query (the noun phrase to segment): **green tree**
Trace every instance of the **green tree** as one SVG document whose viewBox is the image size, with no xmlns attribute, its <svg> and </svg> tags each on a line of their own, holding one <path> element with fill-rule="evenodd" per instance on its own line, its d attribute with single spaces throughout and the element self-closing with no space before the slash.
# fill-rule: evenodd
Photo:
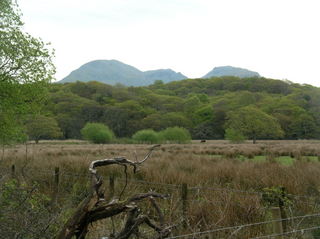
<svg viewBox="0 0 320 239">
<path fill-rule="evenodd" d="M 318 129 L 314 118 L 310 115 L 306 114 L 302 114 L 295 118 L 295 119 L 290 126 L 291 130 L 292 137 L 296 139 L 309 139 L 316 138 L 319 132 L 319 127 Z"/>
<path fill-rule="evenodd" d="M 272 98 L 262 102 L 262 107 L 264 111 L 276 118 L 285 134 L 284 136 L 291 139 L 294 138 L 292 130 L 292 126 L 293 126 L 295 121 L 302 115 L 306 113 L 306 110 L 301 107 L 294 101 L 290 99 L 287 98 L 289 97 L 277 98 L 274 97 Z"/>
<path fill-rule="evenodd" d="M 132 139 L 139 143 L 159 143 L 160 141 L 159 134 L 153 130 L 151 129 L 144 129 L 146 130 L 141 130 L 135 133 L 132 137 Z"/>
<path fill-rule="evenodd" d="M 162 140 L 171 142 L 176 143 L 186 143 L 191 141 L 191 136 L 188 130 L 184 128 L 178 127 L 170 127 L 164 130 L 159 132 L 160 137 Z"/>
<path fill-rule="evenodd" d="M 59 138 L 63 135 L 59 127 L 57 122 L 54 118 L 46 116 L 40 115 L 36 115 L 38 116 L 33 117 L 27 121 L 26 125 L 27 133 L 30 139 L 35 140 L 36 143 L 38 143 L 40 139 L 46 139 Z"/>
<path fill-rule="evenodd" d="M 213 119 L 213 110 L 211 105 L 207 105 L 202 107 L 198 109 L 197 109 L 193 115 L 193 121 L 196 123 L 194 124 L 199 124 L 204 122 L 209 121 Z"/>
<path fill-rule="evenodd" d="M 45 91 L 55 71 L 55 69 L 51 61 L 52 56 L 52 52 L 46 49 L 46 45 L 39 39 L 35 38 L 28 34 L 22 31 L 23 24 L 20 18 L 20 14 L 17 4 L 12 0 L 2 0 L 0 3 L 0 126 L 1 143 L 4 144 L 15 141 L 21 137 L 23 130 L 22 126 L 24 117 L 29 114 L 38 111 L 45 98 Z"/>
<path fill-rule="evenodd" d="M 227 129 L 232 129 L 253 140 L 253 143 L 256 143 L 256 139 L 261 138 L 279 138 L 283 136 L 283 132 L 279 124 L 275 118 L 269 115 L 264 112 L 253 106 L 246 106 L 236 111 L 230 112 L 227 117 L 228 119 L 226 126 Z"/>
<path fill-rule="evenodd" d="M 246 140 L 245 136 L 240 132 L 234 129 L 230 128 L 226 129 L 225 135 L 225 139 L 228 140 L 233 143 L 240 143 Z"/>
<path fill-rule="evenodd" d="M 141 121 L 149 112 L 149 107 L 143 107 L 137 102 L 133 100 L 129 100 L 121 103 L 118 103 L 113 106 L 106 107 L 103 115 L 101 121 L 106 123 L 115 133 L 119 137 L 126 137 L 130 136 L 135 132 L 143 128 L 141 126 Z M 153 112 L 153 110 L 150 111 Z"/>
<path fill-rule="evenodd" d="M 87 123 L 81 131 L 81 133 L 84 139 L 88 140 L 96 144 L 108 143 L 109 142 L 114 138 L 114 135 L 112 131 L 106 125 L 99 123 Z"/>
<path fill-rule="evenodd" d="M 169 113 L 163 113 L 165 114 L 157 113 L 151 114 L 146 117 L 140 122 L 144 128 L 151 128 L 155 130 L 162 130 L 168 127 L 172 127 L 177 126 L 181 127 L 188 128 L 191 126 L 191 121 L 181 112 L 171 112 Z"/>
<path fill-rule="evenodd" d="M 186 99 L 184 103 L 184 111 L 187 113 L 192 113 L 196 110 L 201 106 L 201 102 L 197 96 L 193 95 L 192 97 L 192 95 Z"/>
<path fill-rule="evenodd" d="M 202 122 L 197 124 L 196 125 L 192 130 L 192 138 L 195 139 L 220 139 L 224 138 L 224 135 L 225 131 L 223 127 L 223 126 L 225 122 L 226 114 L 224 110 L 222 109 L 217 108 L 211 109 L 211 107 L 205 107 L 203 112 L 199 111 L 197 112 L 200 113 L 204 113 L 201 115 L 199 114 L 198 117 L 199 121 Z M 202 116 L 203 118 L 204 119 L 199 118 Z M 206 120 L 203 122 L 200 121 Z M 208 112 L 207 116 L 206 112 Z"/>
<path fill-rule="evenodd" d="M 103 113 L 103 111 L 98 104 L 92 100 L 87 99 L 74 94 L 70 92 L 59 91 L 50 95 L 51 101 L 47 108 L 51 110 L 58 122 L 59 126 L 63 132 L 64 138 L 68 139 L 71 138 L 81 138 L 80 130 L 84 127 L 85 123 L 89 121 L 92 122 L 98 122 L 100 117 Z"/>
</svg>

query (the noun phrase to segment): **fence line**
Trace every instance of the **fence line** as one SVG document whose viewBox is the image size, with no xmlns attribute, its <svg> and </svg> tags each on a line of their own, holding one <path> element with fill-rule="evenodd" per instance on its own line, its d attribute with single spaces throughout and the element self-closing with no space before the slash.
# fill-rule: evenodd
<svg viewBox="0 0 320 239">
<path fill-rule="evenodd" d="M 283 218 L 266 221 L 240 225 L 236 226 L 226 227 L 209 230 L 200 232 L 196 232 L 188 234 L 175 236 L 167 238 L 170 239 L 181 238 L 191 236 L 197 236 L 210 233 L 229 230 L 235 229 L 240 230 L 244 228 L 252 226 L 256 226 L 270 223 L 279 222 L 314 217 L 319 217 L 320 213 L 315 214 L 310 214 L 299 216 L 287 218 Z M 236 190 L 223 188 L 201 187 L 192 187 L 190 188 L 186 188 L 186 191 L 191 190 L 211 190 L 230 191 L 236 193 L 245 193 L 257 195 L 261 196 L 263 193 L 250 191 Z M 181 188 L 181 185 L 175 184 L 171 184 L 151 182 L 146 181 L 142 180 L 130 179 L 127 181 L 134 183 L 139 183 L 143 184 L 152 185 L 163 186 L 173 188 Z M 54 176 L 61 175 L 71 175 L 77 177 L 83 177 L 84 175 L 67 172 L 62 172 L 56 169 L 54 170 L 36 170 L 41 173 L 50 172 L 50 176 L 56 175 Z M 256 237 L 259 238 L 275 237 L 277 236 L 289 234 L 305 230 L 312 230 L 320 228 L 320 227 L 315 227 L 303 229 L 295 230 L 289 232 L 273 234 L 266 236 Z M 10 172 L 7 172 L 7 174 L 3 174 L 0 179 L 2 179 L 9 175 L 10 176 Z M 125 181 L 124 179 L 120 178 L 119 181 Z M 185 198 L 186 202 L 191 200 Z M 90 177 L 89 173 L 88 175 L 85 177 Z M 191 201 L 196 201 L 195 199 Z M 200 201 L 204 199 L 198 200 Z M 11 167 L 14 168 L 16 167 Z M 299 197 L 301 196 L 296 196 Z M 208 201 L 210 200 L 205 200 Z"/>
<path fill-rule="evenodd" d="M 186 237 L 191 236 L 195 236 L 212 233 L 215 232 L 230 230 L 235 229 L 242 229 L 246 227 L 256 226 L 270 223 L 287 221 L 289 220 L 293 220 L 302 219 L 310 217 L 316 217 L 320 216 L 320 213 L 316 213 L 318 214 L 309 214 L 301 216 L 292 217 L 288 218 L 278 219 L 260 222 L 248 224 L 245 224 L 236 226 L 226 227 L 211 230 L 201 231 L 203 232 L 198 232 L 187 234 L 170 237 L 166 238 L 169 239 L 173 239 Z M 272 234 L 275 235 L 277 234 Z"/>
<path fill-rule="evenodd" d="M 287 235 L 299 232 L 300 232 L 304 233 L 302 232 L 313 230 L 320 229 L 320 226 L 316 226 L 316 227 L 305 228 L 296 230 L 294 230 L 287 232 L 275 234 L 273 234 L 262 236 L 257 237 L 253 238 L 249 238 L 251 239 L 255 239 L 270 238 L 280 236 Z"/>
<path fill-rule="evenodd" d="M 256 195 L 261 196 L 265 193 L 263 192 L 255 191 L 251 191 L 235 189 L 228 188 L 208 187 L 189 187 L 188 190 L 196 190 L 201 191 L 206 190 L 219 191 L 223 191 L 235 193 L 241 193 L 251 195 Z M 153 182 L 135 179 L 128 179 L 127 181 L 129 182 L 141 184 L 160 186 L 167 187 L 175 188 L 179 188 L 182 186 L 179 184 L 173 184 L 165 183 Z M 65 171 L 60 171 L 60 176 L 65 175 L 77 177 L 84 177 L 89 178 L 91 177 L 89 173 L 87 174 L 82 174 Z M 304 195 L 298 195 L 286 193 L 286 195 L 291 197 L 297 200 L 305 199 L 308 200 L 315 200 L 316 198 L 312 196 Z M 45 173 L 49 173 L 51 175 L 55 175 L 55 174 L 54 170 L 44 169 L 37 169 L 37 173 L 41 172 Z M 121 181 L 125 181 L 125 179 L 119 178 L 116 180 Z"/>
</svg>

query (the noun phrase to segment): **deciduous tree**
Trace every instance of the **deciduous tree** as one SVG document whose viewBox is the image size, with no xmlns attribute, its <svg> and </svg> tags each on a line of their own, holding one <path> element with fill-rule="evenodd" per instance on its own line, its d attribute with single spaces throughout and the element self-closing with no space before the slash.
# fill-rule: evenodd
<svg viewBox="0 0 320 239">
<path fill-rule="evenodd" d="M 63 135 L 59 127 L 57 122 L 54 118 L 42 115 L 35 115 L 37 116 L 33 117 L 27 121 L 26 125 L 27 133 L 30 139 L 34 139 L 36 143 L 38 143 L 40 139 L 46 139 L 59 138 Z"/>
<path fill-rule="evenodd" d="M 23 122 L 23 117 L 32 112 L 36 112 L 45 98 L 45 91 L 48 82 L 52 79 L 55 69 L 51 61 L 53 53 L 47 49 L 45 44 L 39 39 L 33 37 L 22 30 L 23 24 L 20 17 L 21 17 L 17 4 L 12 0 L 1 0 L 0 3 L 0 124 L 1 143 L 7 143 L 20 138 L 22 130 L 20 130 Z"/>
<path fill-rule="evenodd" d="M 247 106 L 235 111 L 228 113 L 228 120 L 226 126 L 226 128 L 235 130 L 248 138 L 253 140 L 253 143 L 256 143 L 256 139 L 263 138 L 280 138 L 283 136 L 283 132 L 279 124 L 275 118 L 269 115 L 264 112 L 253 106 Z"/>
</svg>

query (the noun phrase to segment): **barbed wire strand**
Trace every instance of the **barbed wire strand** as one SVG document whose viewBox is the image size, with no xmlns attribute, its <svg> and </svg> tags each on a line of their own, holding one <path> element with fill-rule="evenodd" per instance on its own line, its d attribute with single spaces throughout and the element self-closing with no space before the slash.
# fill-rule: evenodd
<svg viewBox="0 0 320 239">
<path fill-rule="evenodd" d="M 188 190 L 199 190 L 197 191 L 204 190 L 223 191 L 237 193 L 241 193 L 255 195 L 261 196 L 265 193 L 257 191 L 251 191 L 235 189 L 226 188 L 208 187 L 189 187 Z M 128 179 L 128 182 L 135 183 L 150 185 L 162 186 L 167 187 L 175 188 L 179 188 L 182 186 L 179 184 L 171 184 L 165 183 L 153 182 L 142 180 L 132 179 Z M 89 178 L 92 177 L 88 174 L 83 174 L 75 173 L 64 171 L 61 170 L 59 173 L 65 175 L 67 175 L 77 177 L 82 177 Z M 316 197 L 307 195 L 303 195 L 287 194 L 289 193 L 285 194 L 292 197 L 296 199 L 298 198 L 301 199 L 303 198 L 309 200 L 314 200 L 317 198 Z M 54 171 L 53 170 L 45 169 L 37 169 L 37 173 L 41 172 L 45 172 L 51 174 L 49 175 L 54 175 Z M 119 178 L 118 180 L 120 181 L 124 181 L 124 179 Z"/>
<path fill-rule="evenodd" d="M 267 238 L 271 238 L 275 237 L 280 236 L 291 234 L 299 232 L 300 232 L 304 233 L 302 232 L 313 230 L 320 229 L 320 226 L 316 226 L 316 227 L 305 228 L 296 230 L 294 230 L 287 232 L 275 234 L 266 235 L 252 238 L 249 239 L 258 239 Z"/>
<path fill-rule="evenodd" d="M 288 218 L 278 219 L 260 222 L 253 223 L 249 224 L 245 224 L 236 226 L 225 227 L 216 229 L 199 232 L 195 232 L 193 233 L 169 237 L 166 239 L 170 239 L 181 238 L 191 236 L 196 236 L 210 233 L 229 230 L 235 229 L 248 227 L 261 225 L 276 222 L 280 222 L 284 221 L 293 220 L 311 217 L 315 217 L 320 216 L 320 213 L 316 213 L 318 214 L 309 214 L 301 216 L 292 217 Z"/>
</svg>

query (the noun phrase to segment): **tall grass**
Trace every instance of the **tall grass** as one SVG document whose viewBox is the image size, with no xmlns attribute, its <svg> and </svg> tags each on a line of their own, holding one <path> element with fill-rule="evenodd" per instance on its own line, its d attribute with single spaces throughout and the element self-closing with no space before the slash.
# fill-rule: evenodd
<svg viewBox="0 0 320 239">
<path fill-rule="evenodd" d="M 303 195 L 314 198 L 320 197 L 320 164 L 317 160 L 306 160 L 305 156 L 311 156 L 315 159 L 320 155 L 319 142 L 289 142 L 281 141 L 281 145 L 267 142 L 254 145 L 250 144 L 233 144 L 211 142 L 203 144 L 166 144 L 152 154 L 151 158 L 144 164 L 137 174 L 129 173 L 129 182 L 125 196 L 139 192 L 146 192 L 151 189 L 157 191 L 171 194 L 171 200 L 162 203 L 161 207 L 165 209 L 166 219 L 173 224 L 179 222 L 181 216 L 180 185 L 186 182 L 190 188 L 188 213 L 189 217 L 189 227 L 182 232 L 190 232 L 226 226 L 243 224 L 265 220 L 268 215 L 268 211 L 261 197 L 257 194 L 251 194 L 245 192 L 262 192 L 264 188 L 269 188 L 281 186 L 285 187 L 288 194 Z M 33 181 L 39 182 L 43 191 L 49 193 L 53 186 L 53 167 L 60 167 L 61 172 L 60 197 L 61 202 L 71 201 L 73 206 L 80 202 L 86 189 L 90 186 L 88 171 L 88 165 L 92 160 L 122 156 L 126 156 L 130 159 L 143 158 L 150 146 L 146 145 L 122 144 L 96 145 L 90 144 L 45 144 L 29 145 L 26 152 L 25 146 L 17 146 L 5 149 L 4 159 L 0 161 L 1 174 L 9 175 L 11 165 L 15 164 L 19 180 L 27 183 Z M 291 198 L 292 203 L 288 212 L 290 216 L 294 215 L 312 213 L 320 209 L 313 199 L 307 203 L 304 199 L 298 200 Z M 125 184 L 123 168 L 113 166 L 100 170 L 105 180 L 106 194 L 108 196 L 108 176 L 115 175 L 118 194 Z M 275 158 L 285 156 L 296 159 L 290 165 L 282 164 Z M 257 234 L 262 228 L 247 230 L 243 238 Z M 257 162 L 254 158 L 258 156 L 265 156 L 265 160 Z M 238 160 L 241 155 L 248 160 Z M 151 183 L 146 184 L 139 180 Z"/>
</svg>

